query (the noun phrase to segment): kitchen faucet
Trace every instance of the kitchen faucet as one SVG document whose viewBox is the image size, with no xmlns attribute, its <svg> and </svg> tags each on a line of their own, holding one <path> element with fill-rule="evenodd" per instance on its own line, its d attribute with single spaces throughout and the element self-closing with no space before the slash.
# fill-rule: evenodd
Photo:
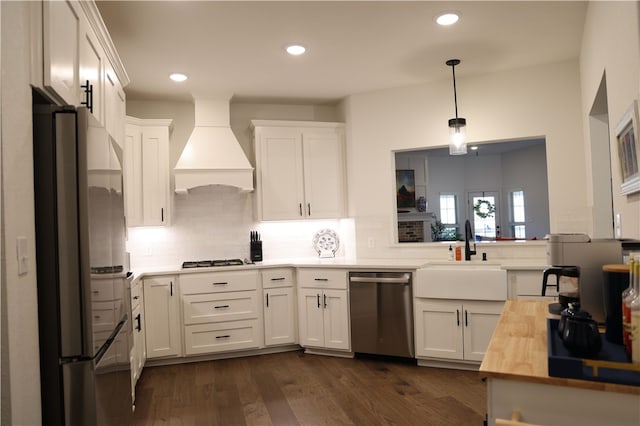
<svg viewBox="0 0 640 426">
<path fill-rule="evenodd" d="M 471 250 L 470 245 L 470 240 L 473 240 L 473 238 L 471 226 L 470 221 L 467 219 L 465 222 L 465 260 L 471 260 L 471 256 L 476 254 L 476 245 L 474 241 L 473 247 L 474 245 L 473 250 Z"/>
</svg>

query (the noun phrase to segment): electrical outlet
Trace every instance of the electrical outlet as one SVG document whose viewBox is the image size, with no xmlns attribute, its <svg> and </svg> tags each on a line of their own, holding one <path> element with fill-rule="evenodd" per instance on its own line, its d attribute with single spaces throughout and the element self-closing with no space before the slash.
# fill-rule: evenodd
<svg viewBox="0 0 640 426">
<path fill-rule="evenodd" d="M 621 238 L 621 215 L 622 214 L 619 213 L 615 214 L 615 238 Z"/>
</svg>

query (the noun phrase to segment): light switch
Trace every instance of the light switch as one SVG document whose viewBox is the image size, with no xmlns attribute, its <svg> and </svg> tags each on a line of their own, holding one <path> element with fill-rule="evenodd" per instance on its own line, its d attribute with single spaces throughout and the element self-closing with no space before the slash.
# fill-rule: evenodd
<svg viewBox="0 0 640 426">
<path fill-rule="evenodd" d="M 25 275 L 28 271 L 28 262 L 29 258 L 28 247 L 28 241 L 26 237 L 17 237 L 16 244 L 17 251 L 18 273 L 20 275 Z"/>
</svg>

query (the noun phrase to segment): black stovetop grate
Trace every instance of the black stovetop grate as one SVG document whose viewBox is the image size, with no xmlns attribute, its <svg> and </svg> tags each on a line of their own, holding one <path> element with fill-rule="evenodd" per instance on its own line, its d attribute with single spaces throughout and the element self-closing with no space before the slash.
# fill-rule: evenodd
<svg viewBox="0 0 640 426">
<path fill-rule="evenodd" d="M 243 265 L 245 262 L 241 259 L 218 259 L 216 260 L 207 260 L 191 261 L 187 261 L 183 262 L 182 267 L 183 269 L 194 268 L 211 267 L 230 266 Z"/>
</svg>

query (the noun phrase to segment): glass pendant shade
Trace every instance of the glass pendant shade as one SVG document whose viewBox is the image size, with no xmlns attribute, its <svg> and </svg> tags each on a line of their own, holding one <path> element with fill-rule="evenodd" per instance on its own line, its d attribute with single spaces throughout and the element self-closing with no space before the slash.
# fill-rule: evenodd
<svg viewBox="0 0 640 426">
<path fill-rule="evenodd" d="M 449 120 L 449 151 L 450 155 L 462 155 L 467 154 L 466 135 L 466 120 L 463 118 L 454 118 Z"/>
<path fill-rule="evenodd" d="M 467 154 L 466 137 L 466 119 L 464 118 L 458 117 L 457 94 L 456 87 L 455 70 L 455 66 L 461 63 L 460 59 L 450 59 L 446 61 L 446 65 L 453 67 L 452 68 L 453 84 L 454 94 L 455 118 L 448 120 L 449 132 L 449 147 L 450 155 L 462 155 Z"/>
</svg>

